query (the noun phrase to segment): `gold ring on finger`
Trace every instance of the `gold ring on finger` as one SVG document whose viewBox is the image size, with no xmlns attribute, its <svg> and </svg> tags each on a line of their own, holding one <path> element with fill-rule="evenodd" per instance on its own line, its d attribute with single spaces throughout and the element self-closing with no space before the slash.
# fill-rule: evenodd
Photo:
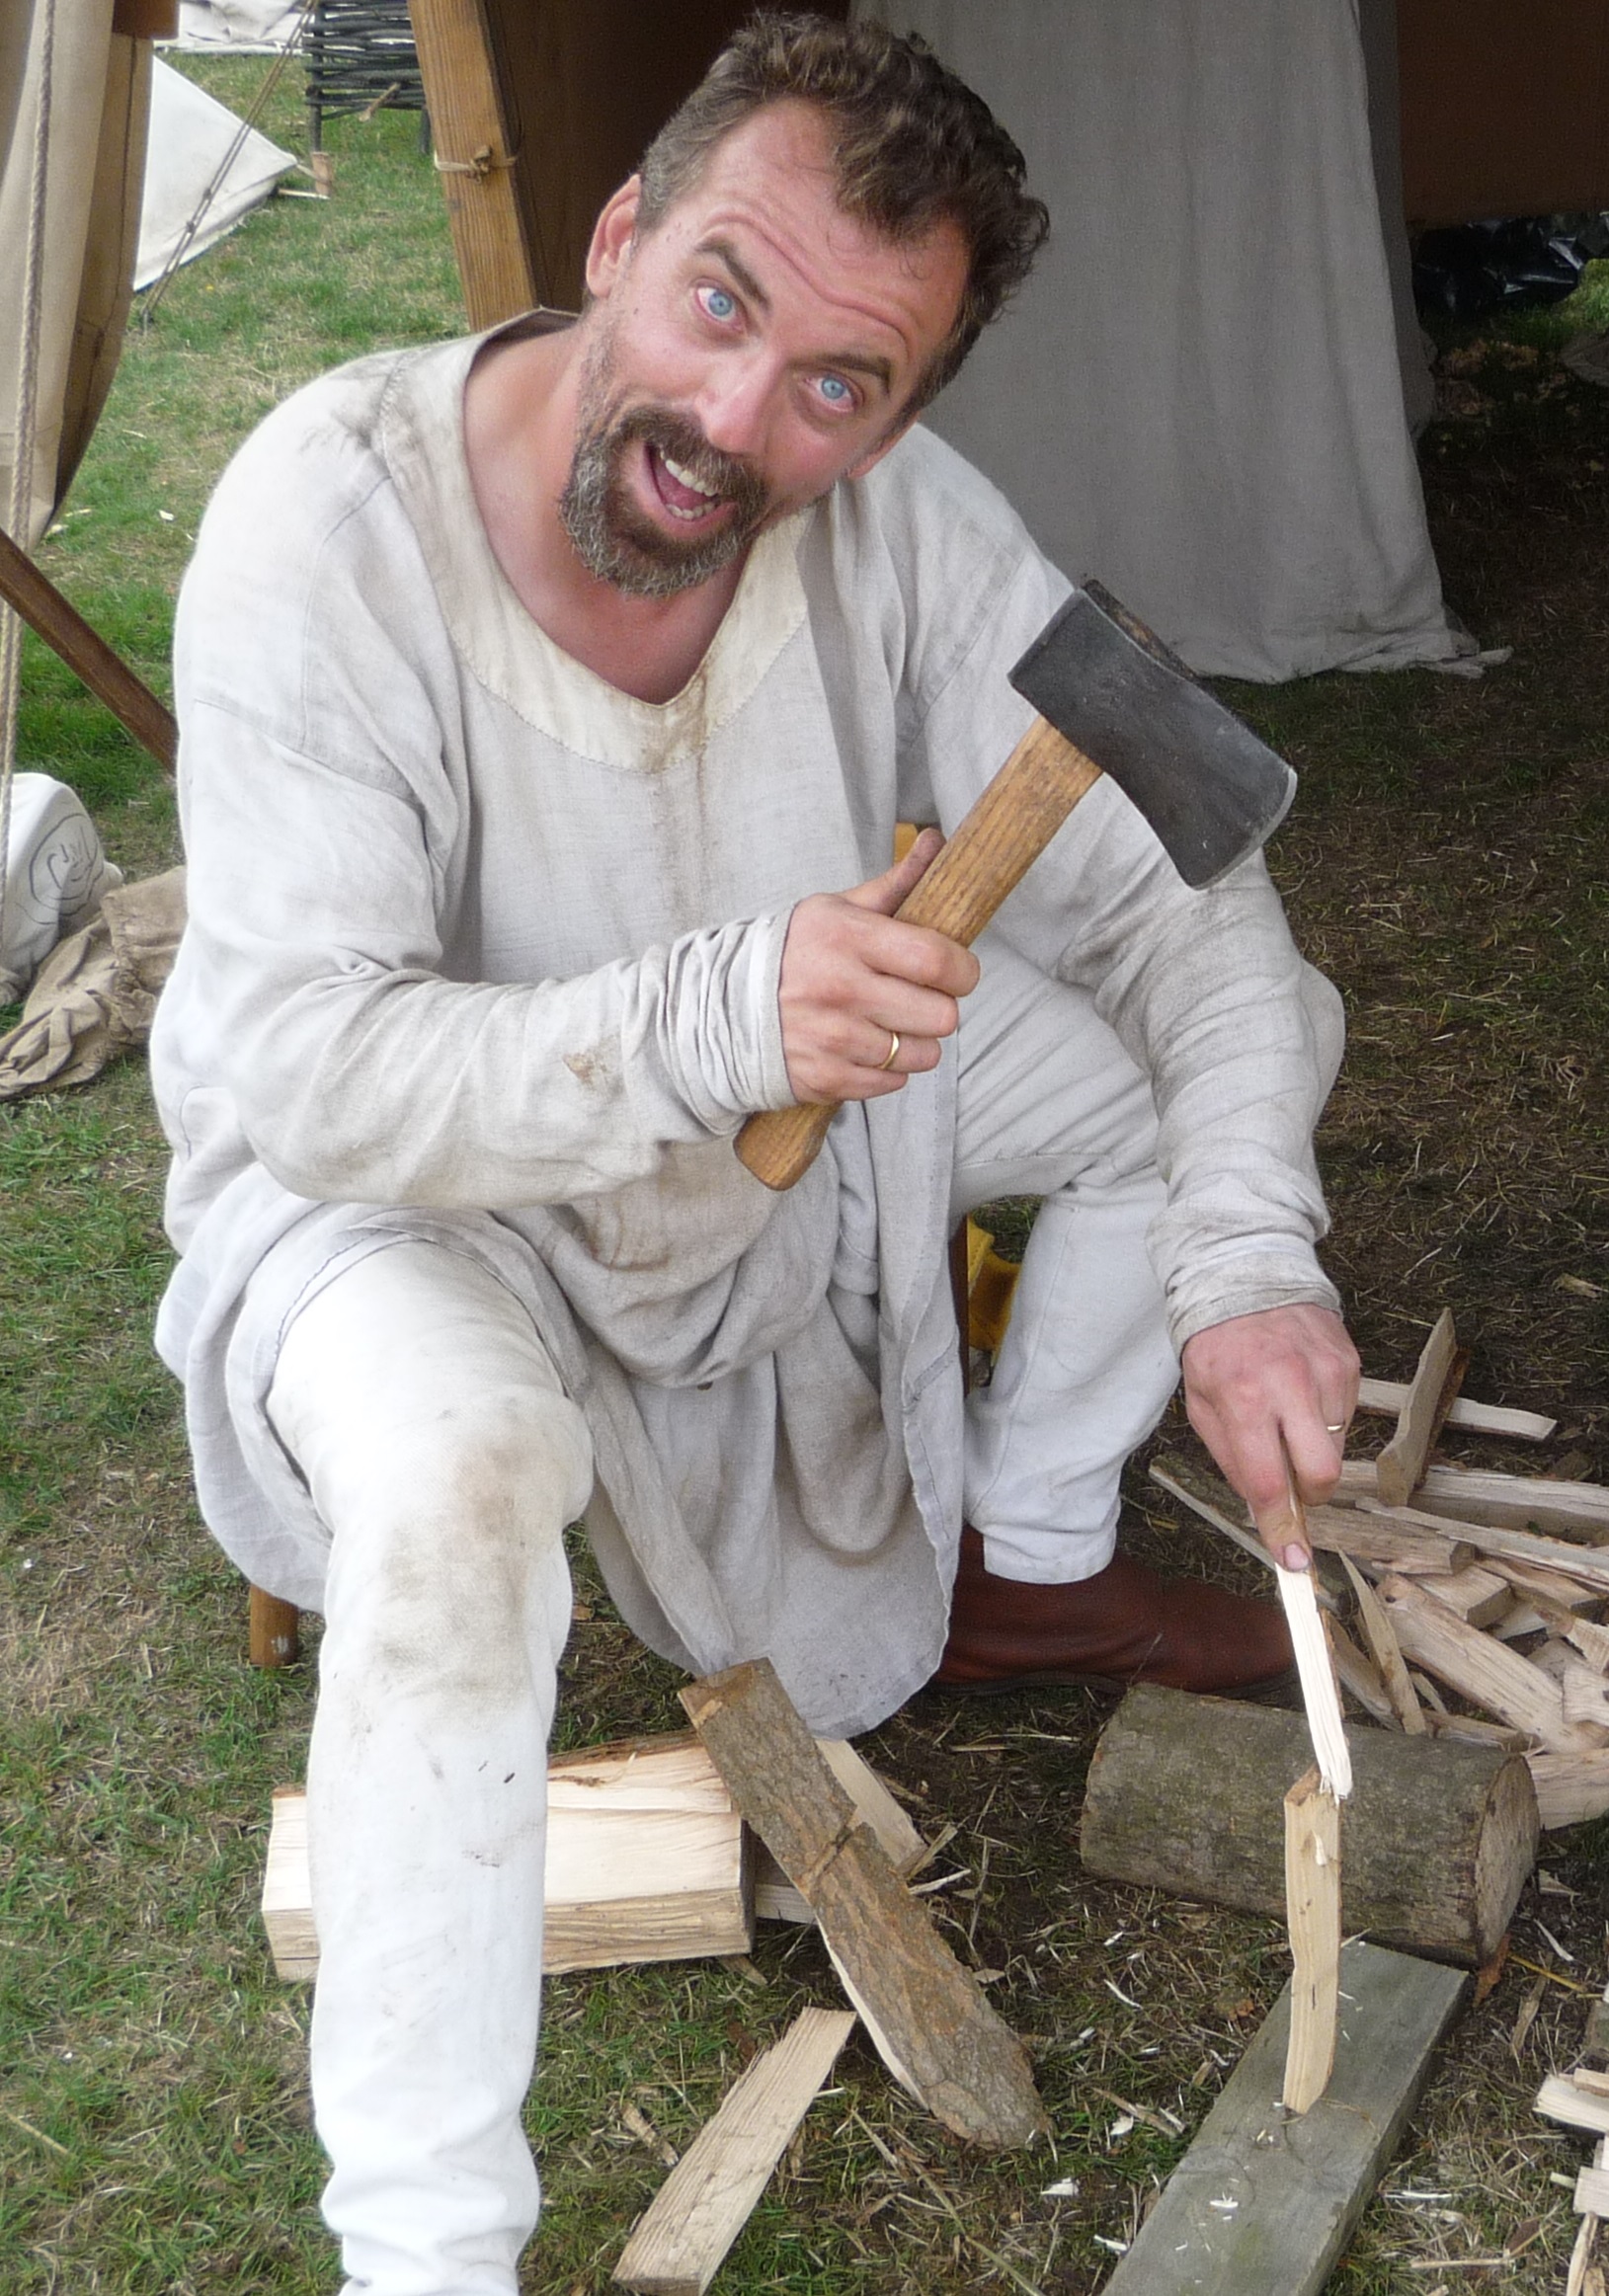
<svg viewBox="0 0 1609 2296">
<path fill-rule="evenodd" d="M 890 1030 L 891 1043 L 887 1056 L 879 1065 L 880 1071 L 887 1071 L 891 1069 L 900 1052 L 901 1040 L 898 1032 Z"/>
</svg>

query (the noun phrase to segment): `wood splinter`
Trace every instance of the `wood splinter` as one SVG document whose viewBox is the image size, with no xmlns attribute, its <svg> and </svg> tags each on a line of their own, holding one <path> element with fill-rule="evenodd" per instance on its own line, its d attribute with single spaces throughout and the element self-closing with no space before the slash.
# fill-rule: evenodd
<svg viewBox="0 0 1609 2296">
<path fill-rule="evenodd" d="M 1316 1763 L 1289 1790 L 1284 1799 L 1287 1919 L 1293 1958 L 1290 2034 L 1282 2096 L 1288 2112 L 1304 2115 L 1325 2093 L 1333 2065 L 1337 2024 L 1341 1931 L 1339 1803 L 1352 1791 L 1352 1769 L 1333 1665 L 1311 1570 L 1278 1569 L 1275 1573 L 1295 1653 Z M 1309 1531 L 1293 1475 L 1289 1484 L 1289 1507 L 1294 1528 L 1306 1544 Z"/>
</svg>

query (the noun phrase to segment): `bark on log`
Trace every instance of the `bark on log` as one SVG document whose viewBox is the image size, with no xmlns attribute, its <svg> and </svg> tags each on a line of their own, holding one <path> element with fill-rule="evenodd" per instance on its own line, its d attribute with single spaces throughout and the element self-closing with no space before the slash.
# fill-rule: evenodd
<svg viewBox="0 0 1609 2296">
<path fill-rule="evenodd" d="M 925 1909 L 906 1888 L 877 1839 L 824 1760 L 767 1660 L 756 1660 L 701 1679 L 679 1694 L 739 1808 L 813 1910 L 845 1986 L 887 2065 L 924 2105 L 959 2137 L 990 2147 L 1024 2145 L 1047 2126 L 1025 2051 L 940 1939 Z"/>
<path fill-rule="evenodd" d="M 1086 1867 L 1102 1876 L 1277 1915 L 1286 1903 L 1281 1800 L 1311 1760 L 1305 1728 L 1297 1714 L 1143 1685 L 1131 1690 L 1103 1733 L 1089 1770 L 1080 1845 Z M 1355 1783 L 1342 1819 L 1343 1919 L 1345 1932 L 1473 1967 L 1492 1958 L 1537 1854 L 1536 1793 L 1524 1760 L 1496 1748 L 1368 1729 L 1348 1730 Z"/>
</svg>

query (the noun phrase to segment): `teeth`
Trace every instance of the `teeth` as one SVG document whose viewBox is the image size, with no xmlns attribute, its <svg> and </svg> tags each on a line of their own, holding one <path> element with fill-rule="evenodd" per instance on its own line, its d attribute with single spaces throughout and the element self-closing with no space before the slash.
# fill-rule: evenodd
<svg viewBox="0 0 1609 2296">
<path fill-rule="evenodd" d="M 670 455 L 660 448 L 661 459 L 668 471 L 684 486 L 707 499 L 713 498 L 718 491 L 701 483 L 691 470 L 677 461 Z"/>
</svg>

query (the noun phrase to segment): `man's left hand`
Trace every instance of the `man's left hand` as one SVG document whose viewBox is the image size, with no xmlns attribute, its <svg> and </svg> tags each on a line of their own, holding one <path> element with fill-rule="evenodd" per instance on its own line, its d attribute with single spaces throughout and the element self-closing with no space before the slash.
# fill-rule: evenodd
<svg viewBox="0 0 1609 2296">
<path fill-rule="evenodd" d="M 1299 1532 L 1289 1504 L 1291 1481 L 1304 1502 L 1317 1503 L 1329 1497 L 1338 1479 L 1346 1428 L 1355 1407 L 1361 1364 L 1340 1317 L 1329 1309 L 1305 1304 L 1235 1317 L 1196 1333 L 1184 1346 L 1182 1359 L 1188 1416 L 1232 1485 L 1246 1498 L 1269 1553 L 1288 1568 L 1308 1568 L 1312 1552 Z"/>
</svg>

